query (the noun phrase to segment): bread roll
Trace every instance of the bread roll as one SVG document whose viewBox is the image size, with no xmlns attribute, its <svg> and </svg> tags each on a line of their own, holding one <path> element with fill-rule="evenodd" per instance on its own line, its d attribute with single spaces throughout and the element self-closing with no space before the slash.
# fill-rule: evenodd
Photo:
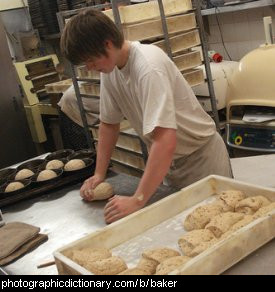
<svg viewBox="0 0 275 292">
<path fill-rule="evenodd" d="M 34 173 L 32 170 L 28 169 L 24 169 L 20 170 L 20 171 L 16 173 L 15 179 L 18 180 L 22 180 L 30 177 L 35 174 Z"/>
<path fill-rule="evenodd" d="M 69 161 L 65 164 L 64 170 L 67 171 L 73 171 L 81 169 L 85 167 L 86 165 L 84 161 L 80 159 L 73 159 Z"/>
<path fill-rule="evenodd" d="M 18 190 L 22 188 L 24 188 L 24 184 L 20 182 L 13 182 L 9 183 L 5 189 L 5 192 L 12 192 Z"/>
<path fill-rule="evenodd" d="M 44 181 L 52 179 L 56 177 L 57 177 L 56 171 L 55 173 L 53 170 L 44 170 L 40 172 L 37 178 L 37 181 Z"/>
<path fill-rule="evenodd" d="M 46 165 L 46 169 L 51 169 L 49 170 L 55 169 L 59 169 L 63 167 L 64 165 L 64 164 L 61 160 L 57 160 L 56 158 L 56 160 L 52 160 L 47 163 Z"/>
</svg>

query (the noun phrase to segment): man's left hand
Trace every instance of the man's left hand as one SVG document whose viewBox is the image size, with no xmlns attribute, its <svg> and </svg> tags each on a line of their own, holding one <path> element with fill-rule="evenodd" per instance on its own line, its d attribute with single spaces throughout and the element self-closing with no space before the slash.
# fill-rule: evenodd
<svg viewBox="0 0 275 292">
<path fill-rule="evenodd" d="M 140 201 L 138 201 L 136 197 L 132 196 L 131 197 L 116 195 L 109 199 L 109 201 L 104 208 L 104 212 L 105 222 L 108 224 L 118 220 L 142 208 L 143 206 Z"/>
</svg>

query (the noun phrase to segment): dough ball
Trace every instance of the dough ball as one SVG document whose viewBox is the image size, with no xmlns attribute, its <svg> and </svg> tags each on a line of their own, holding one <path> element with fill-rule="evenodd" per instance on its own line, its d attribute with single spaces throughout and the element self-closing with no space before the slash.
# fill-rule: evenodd
<svg viewBox="0 0 275 292">
<path fill-rule="evenodd" d="M 209 230 L 205 229 L 201 229 L 199 230 L 194 230 L 189 232 L 185 234 L 179 238 L 178 243 L 180 248 L 186 256 L 191 256 L 191 253 L 195 247 L 199 245 L 202 242 L 206 242 L 215 239 L 215 237 L 213 233 Z"/>
<path fill-rule="evenodd" d="M 202 242 L 193 249 L 190 254 L 190 257 L 194 257 L 198 255 L 206 250 L 212 246 L 217 242 L 219 241 L 215 238 L 209 241 L 203 242 Z"/>
<path fill-rule="evenodd" d="M 155 274 L 156 270 L 156 268 L 159 264 L 160 263 L 154 260 L 142 257 L 139 262 L 136 268 L 146 271 L 147 276 L 148 275 L 151 275 Z"/>
<path fill-rule="evenodd" d="M 112 256 L 112 254 L 108 249 L 104 248 L 84 248 L 80 250 L 74 250 L 72 256 L 72 260 L 79 264 L 80 265 L 86 268 L 88 263 L 94 262 L 100 260 L 108 258 Z"/>
<path fill-rule="evenodd" d="M 244 215 L 239 213 L 227 212 L 226 213 L 222 213 L 217 215 L 211 219 L 211 221 L 207 224 L 205 228 L 209 230 L 214 234 L 216 238 L 220 238 L 222 234 L 228 231 L 232 225 L 243 219 Z"/>
<path fill-rule="evenodd" d="M 223 191 L 222 193 L 217 201 L 217 205 L 218 203 L 221 207 L 222 206 L 224 212 L 234 212 L 236 204 L 240 201 L 246 198 L 245 194 L 242 191 L 234 190 Z"/>
<path fill-rule="evenodd" d="M 46 169 L 59 169 L 63 167 L 64 165 L 64 163 L 60 160 L 53 160 L 49 161 L 46 165 Z"/>
<path fill-rule="evenodd" d="M 58 176 L 57 175 L 53 170 L 44 170 L 40 172 L 37 178 L 37 181 L 44 181 L 52 179 Z"/>
<path fill-rule="evenodd" d="M 64 170 L 65 168 L 65 171 L 73 171 L 81 169 L 85 167 L 86 165 L 84 161 L 80 159 L 73 159 L 69 161 L 65 164 Z"/>
<path fill-rule="evenodd" d="M 258 218 L 266 215 L 270 212 L 274 210 L 275 210 L 275 202 L 272 203 L 266 206 L 260 208 L 253 216 L 254 219 L 257 219 Z"/>
<path fill-rule="evenodd" d="M 105 182 L 101 183 L 96 187 L 96 188 L 92 190 L 92 194 L 91 195 L 93 200 L 104 200 L 109 198 L 114 194 L 113 189 L 113 188 L 109 183 Z"/>
<path fill-rule="evenodd" d="M 223 210 L 222 206 L 221 206 L 217 204 L 209 204 L 207 205 L 198 207 L 187 216 L 183 224 L 185 230 L 190 231 L 196 229 L 203 229 L 210 221 L 212 217 L 221 213 Z"/>
<path fill-rule="evenodd" d="M 127 269 L 124 271 L 118 274 L 119 275 L 148 275 L 148 273 L 146 271 L 139 268 L 130 268 L 132 269 Z"/>
<path fill-rule="evenodd" d="M 180 256 L 180 253 L 177 251 L 173 249 L 169 248 L 157 248 L 149 250 L 148 250 L 142 253 L 142 257 L 152 260 L 156 261 L 156 262 L 160 263 L 167 259 L 171 257 L 178 256 Z"/>
<path fill-rule="evenodd" d="M 87 264 L 86 269 L 87 269 L 96 275 L 114 275 L 118 274 L 127 269 L 127 266 L 125 262 L 119 257 L 115 256 L 100 260 L 90 263 Z"/>
<path fill-rule="evenodd" d="M 16 180 L 22 180 L 30 177 L 35 174 L 34 173 L 32 170 L 28 169 L 23 169 L 18 172 L 17 173 L 15 177 Z"/>
<path fill-rule="evenodd" d="M 174 256 L 176 257 L 172 257 L 165 260 L 157 266 L 156 273 L 156 275 L 167 275 L 174 270 L 188 262 L 190 259 L 190 257 L 182 256 Z"/>
<path fill-rule="evenodd" d="M 270 201 L 266 198 L 263 196 L 255 196 L 253 197 L 249 197 L 245 199 L 238 202 L 235 207 L 235 211 L 249 215 L 253 215 L 256 211 L 262 207 L 266 206 L 270 204 Z"/>
<path fill-rule="evenodd" d="M 233 231 L 232 232 L 236 231 L 241 228 L 247 225 L 253 221 L 254 219 L 252 215 L 244 215 L 243 219 L 239 221 L 232 226 L 230 227 L 229 231 Z"/>
<path fill-rule="evenodd" d="M 5 192 L 12 192 L 18 190 L 22 188 L 24 188 L 24 184 L 20 182 L 13 182 L 9 183 L 5 189 Z"/>
</svg>

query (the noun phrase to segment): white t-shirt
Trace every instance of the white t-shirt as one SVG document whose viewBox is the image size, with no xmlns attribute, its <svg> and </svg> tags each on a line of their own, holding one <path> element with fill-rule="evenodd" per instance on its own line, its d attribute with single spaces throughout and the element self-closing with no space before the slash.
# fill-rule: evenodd
<svg viewBox="0 0 275 292">
<path fill-rule="evenodd" d="M 83 125 L 77 100 L 73 84 L 66 90 L 58 103 L 62 111 L 63 112 L 73 121 L 79 125 L 83 127 Z M 88 125 L 92 125 L 96 123 L 98 123 L 99 111 L 99 101 L 98 99 L 90 98 L 82 98 L 83 105 L 86 112 L 86 114 Z"/>
<path fill-rule="evenodd" d="M 129 58 L 126 64 L 121 70 L 116 67 L 110 74 L 101 74 L 100 103 L 100 120 L 103 122 L 113 124 L 121 122 L 125 117 L 143 140 L 149 149 L 152 142 L 152 131 L 157 127 L 169 128 L 176 129 L 177 141 L 177 145 L 173 160 L 188 155 L 203 146 L 216 131 L 215 124 L 211 117 L 202 108 L 192 90 L 176 66 L 161 49 L 153 45 L 145 45 L 138 42 L 130 42 L 130 47 Z"/>
</svg>

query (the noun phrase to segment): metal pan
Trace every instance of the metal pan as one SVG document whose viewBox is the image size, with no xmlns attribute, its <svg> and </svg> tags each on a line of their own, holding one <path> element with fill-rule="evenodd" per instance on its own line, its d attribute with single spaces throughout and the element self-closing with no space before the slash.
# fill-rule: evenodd
<svg viewBox="0 0 275 292">
<path fill-rule="evenodd" d="M 75 152 L 73 151 L 75 150 L 69 149 L 62 149 L 64 150 L 59 150 L 48 155 L 45 159 L 48 161 L 55 159 L 69 158 L 67 157 Z"/>
</svg>

